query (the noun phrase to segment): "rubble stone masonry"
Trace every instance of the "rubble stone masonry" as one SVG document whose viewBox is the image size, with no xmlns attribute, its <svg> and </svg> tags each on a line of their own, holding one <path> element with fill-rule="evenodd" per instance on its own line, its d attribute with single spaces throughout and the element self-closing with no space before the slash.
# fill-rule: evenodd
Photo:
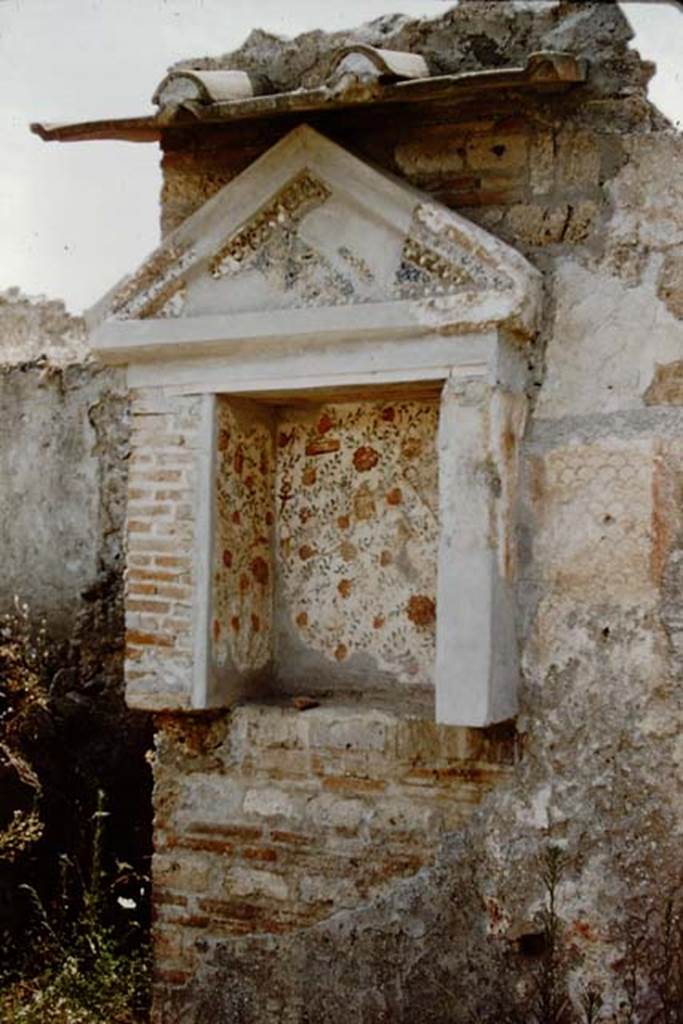
<svg viewBox="0 0 683 1024">
<path fill-rule="evenodd" d="M 252 934 L 284 934 L 304 928 L 370 899 L 394 879 L 410 876 L 432 861 L 439 834 L 457 829 L 488 790 L 511 772 L 515 754 L 514 732 L 506 727 L 483 731 L 443 727 L 379 710 L 336 704 L 300 711 L 292 707 L 245 705 L 215 719 L 209 727 L 175 717 L 160 716 L 157 754 L 164 782 L 157 792 L 155 831 L 155 952 L 161 979 L 175 985 L 189 981 L 203 960 L 208 945 L 220 939 Z"/>
</svg>

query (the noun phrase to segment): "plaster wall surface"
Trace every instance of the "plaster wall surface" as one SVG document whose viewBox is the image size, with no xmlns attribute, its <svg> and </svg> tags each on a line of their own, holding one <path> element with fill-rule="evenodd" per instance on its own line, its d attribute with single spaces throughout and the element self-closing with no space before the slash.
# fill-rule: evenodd
<svg viewBox="0 0 683 1024">
<path fill-rule="evenodd" d="M 0 300 L 0 357 L 6 360 L 0 368 L 0 413 L 4 427 L 0 444 L 0 473 L 3 483 L 0 524 L 3 540 L 3 577 L 0 586 L 0 603 L 7 612 L 16 597 L 28 604 L 35 615 L 47 615 L 50 626 L 68 632 L 86 600 L 97 601 L 98 590 L 119 587 L 123 564 L 123 529 L 128 435 L 123 374 L 87 363 L 83 322 L 67 315 L 61 302 L 30 300 L 13 290 Z"/>
<path fill-rule="evenodd" d="M 522 711 L 517 720 L 517 756 L 487 793 L 443 772 L 443 746 L 456 743 L 457 730 L 444 729 L 437 743 L 419 718 L 389 725 L 397 734 L 414 729 L 410 773 L 418 766 L 434 789 L 426 806 L 405 777 L 400 743 L 376 758 L 377 714 L 367 708 L 330 730 L 323 747 L 310 748 L 299 730 L 315 729 L 333 709 L 301 714 L 266 706 L 191 724 L 170 716 L 159 720 L 156 786 L 162 881 L 160 883 L 158 1022 L 213 1020 L 296 1024 L 533 1020 L 539 963 L 525 953 L 542 932 L 543 875 L 548 846 L 560 847 L 566 862 L 556 894 L 567 958 L 560 969 L 578 1021 L 582 993 L 600 990 L 603 1020 L 622 1021 L 630 1004 L 637 1021 L 664 1012 L 657 972 L 663 956 L 664 906 L 679 899 L 682 769 L 680 680 L 683 671 L 683 348 L 680 236 L 683 232 L 682 144 L 646 102 L 648 68 L 628 48 L 629 29 L 615 4 L 528 5 L 463 3 L 434 23 L 386 22 L 359 30 L 359 38 L 424 53 L 435 71 L 494 66 L 543 47 L 563 47 L 591 59 L 589 83 L 564 97 L 495 97 L 398 117 L 340 111 L 315 126 L 367 159 L 393 171 L 519 248 L 545 276 L 545 317 L 537 343 L 528 351 L 530 418 L 522 458 L 518 642 L 523 653 Z M 218 910 L 195 931 L 180 922 L 214 865 L 204 849 L 192 848 L 192 884 L 169 866 L 190 855 L 181 792 L 217 787 L 221 829 L 234 818 L 241 828 L 292 814 L 297 832 L 311 838 L 301 793 L 309 793 L 317 864 L 324 879 L 313 914 L 299 884 L 305 920 L 265 920 L 246 911 L 241 926 L 218 924 Z M 170 230 L 290 128 L 292 124 L 167 132 L 165 139 L 162 227 Z M 342 40 L 313 33 L 293 45 L 256 33 L 227 66 L 268 66 L 281 88 L 322 73 L 325 52 Z M 380 777 L 399 797 L 405 816 L 394 821 L 424 834 L 412 853 L 424 865 L 368 882 L 396 825 L 381 816 L 391 803 L 384 789 L 368 797 Z M 290 863 L 261 824 L 270 858 L 259 897 L 257 880 L 246 881 L 242 840 L 226 856 L 249 906 L 263 898 L 272 911 L 294 897 L 278 865 Z M 251 781 L 265 789 L 247 802 L 243 786 L 249 785 L 251 743 L 239 746 L 247 718 L 276 744 Z M 339 851 L 350 826 L 353 843 L 361 842 L 363 868 L 342 871 L 333 883 L 328 852 Z M 353 808 L 328 805 L 327 770 L 344 779 Z M 454 801 L 448 816 L 424 826 L 421 812 Z M 365 736 L 369 748 L 359 757 L 354 737 Z M 648 951 L 634 964 L 634 938 Z"/>
</svg>

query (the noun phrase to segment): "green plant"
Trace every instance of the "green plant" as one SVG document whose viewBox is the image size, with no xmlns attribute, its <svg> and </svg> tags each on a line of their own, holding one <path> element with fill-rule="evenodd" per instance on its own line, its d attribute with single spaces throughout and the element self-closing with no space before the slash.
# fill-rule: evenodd
<svg viewBox="0 0 683 1024">
<path fill-rule="evenodd" d="M 138 923 L 122 928 L 117 910 L 135 901 L 116 898 L 117 879 L 109 876 L 104 864 L 106 810 L 101 792 L 94 816 L 89 868 L 84 877 L 75 864 L 66 858 L 61 861 L 61 892 L 53 908 L 46 908 L 35 889 L 26 886 L 33 917 L 29 943 L 23 955 L 18 958 L 13 971 L 6 970 L 4 984 L 0 983 L 0 1023 L 7 1024 L 129 1024 L 143 1020 L 147 1009 L 149 986 L 149 956 L 143 931 Z"/>
</svg>

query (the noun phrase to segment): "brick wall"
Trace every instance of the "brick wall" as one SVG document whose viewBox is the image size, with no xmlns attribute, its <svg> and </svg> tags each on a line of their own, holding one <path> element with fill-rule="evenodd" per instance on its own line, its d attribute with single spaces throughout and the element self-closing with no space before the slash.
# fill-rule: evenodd
<svg viewBox="0 0 683 1024">
<path fill-rule="evenodd" d="M 439 201 L 487 227 L 495 227 L 495 233 L 524 251 L 563 243 L 576 244 L 590 241 L 599 227 L 604 183 L 619 165 L 620 142 L 611 120 L 614 110 L 607 101 L 587 102 L 578 113 L 569 100 L 558 100 L 551 109 L 519 96 L 514 100 L 497 96 L 495 104 L 480 102 L 469 109 L 419 109 L 403 111 L 400 118 L 342 111 L 326 118 L 306 118 L 307 123 L 361 157 L 391 171 Z M 168 233 L 296 125 L 290 118 L 271 126 L 205 127 L 199 132 L 169 129 L 163 140 L 162 231 Z M 644 113 L 634 100 L 633 121 Z"/>
<path fill-rule="evenodd" d="M 171 987 L 185 983 L 214 942 L 251 933 L 278 934 L 304 927 L 380 894 L 396 879 L 410 875 L 433 861 L 442 834 L 456 829 L 497 782 L 509 776 L 514 757 L 514 733 L 503 726 L 486 731 L 447 727 L 356 705 L 321 706 L 301 712 L 291 707 L 247 705 L 211 721 L 165 716 L 159 719 L 156 776 L 156 850 L 153 870 L 155 909 L 154 942 L 160 982 Z"/>
<path fill-rule="evenodd" d="M 201 399 L 194 397 L 173 397 L 159 389 L 137 390 L 132 396 L 131 454 L 128 489 L 126 609 L 126 681 L 129 698 L 133 697 L 136 706 L 155 708 L 156 675 L 162 667 L 167 694 L 163 705 L 168 706 L 168 693 L 175 692 L 178 707 L 188 707 L 191 699 L 193 641 L 193 572 L 201 422 Z"/>
</svg>

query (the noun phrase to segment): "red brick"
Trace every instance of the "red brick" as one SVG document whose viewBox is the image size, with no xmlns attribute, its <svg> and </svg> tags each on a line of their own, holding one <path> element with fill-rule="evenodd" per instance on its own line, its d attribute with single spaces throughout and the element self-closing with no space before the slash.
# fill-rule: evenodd
<svg viewBox="0 0 683 1024">
<path fill-rule="evenodd" d="M 161 584 L 156 589 L 156 593 L 161 597 L 172 599 L 184 600 L 192 597 L 193 592 L 191 586 L 185 585 Z"/>
<path fill-rule="evenodd" d="M 183 895 L 166 890 L 159 886 L 155 886 L 152 893 L 152 903 L 156 905 L 164 905 L 184 907 L 187 906 L 187 897 Z"/>
<path fill-rule="evenodd" d="M 209 853 L 231 854 L 234 849 L 234 843 L 222 839 L 207 837 L 181 836 L 179 837 L 169 836 L 159 848 L 161 850 L 180 848 L 201 851 Z"/>
<path fill-rule="evenodd" d="M 252 861 L 273 862 L 278 859 L 278 855 L 275 850 L 265 847 L 267 848 L 246 848 L 241 851 L 241 856 L 246 859 Z"/>
<path fill-rule="evenodd" d="M 156 565 L 167 567 L 172 567 L 186 569 L 190 569 L 190 560 L 186 557 L 180 557 L 176 555 L 169 555 L 162 554 L 155 556 L 154 561 Z"/>
<path fill-rule="evenodd" d="M 126 641 L 128 644 L 148 646 L 155 646 L 170 647 L 174 646 L 174 639 L 163 635 L 144 632 L 136 630 L 128 630 L 126 633 Z"/>
<path fill-rule="evenodd" d="M 382 780 L 365 778 L 359 778 L 348 776 L 329 776 L 323 779 L 323 788 L 330 791 L 357 792 L 365 793 L 368 792 L 380 792 L 386 789 L 386 782 Z"/>
<path fill-rule="evenodd" d="M 191 822 L 188 826 L 188 831 L 208 835 L 215 835 L 248 841 L 259 840 L 262 836 L 262 831 L 260 827 L 226 825 L 217 823 L 196 822 Z"/>
<path fill-rule="evenodd" d="M 133 599 L 129 599 L 126 603 L 126 611 L 137 612 L 145 612 L 163 615 L 170 611 L 170 603 L 155 600 Z"/>
<path fill-rule="evenodd" d="M 179 573 L 166 572 L 155 570 L 134 568 L 129 570 L 127 575 L 129 580 L 151 581 L 158 582 L 168 582 L 172 583 L 178 580 Z"/>
<path fill-rule="evenodd" d="M 148 583 L 130 582 L 130 576 L 127 588 L 127 593 L 130 595 L 148 595 L 156 593 L 156 586 L 152 583 Z"/>
<path fill-rule="evenodd" d="M 316 841 L 314 837 L 294 832 L 278 830 L 271 831 L 271 839 L 273 842 L 296 846 L 310 845 Z"/>
<path fill-rule="evenodd" d="M 190 914 L 182 916 L 174 917 L 173 922 L 174 926 L 191 928 L 204 929 L 209 925 L 210 919 L 208 916 L 200 914 Z"/>
<path fill-rule="evenodd" d="M 152 524 L 150 521 L 133 520 L 128 520 L 127 527 L 129 533 L 147 533 L 151 532 Z"/>
<path fill-rule="evenodd" d="M 202 898 L 198 901 L 201 909 L 214 916 L 225 919 L 228 918 L 233 918 L 241 920 L 252 920 L 257 917 L 262 911 L 258 906 L 252 903 L 239 901 L 224 901 L 206 898 Z"/>
<path fill-rule="evenodd" d="M 178 546 L 178 541 L 170 539 L 159 539 L 152 536 L 139 537 L 135 536 L 129 539 L 128 548 L 133 551 L 141 551 L 145 553 L 149 553 L 170 554 L 176 550 Z"/>
</svg>

